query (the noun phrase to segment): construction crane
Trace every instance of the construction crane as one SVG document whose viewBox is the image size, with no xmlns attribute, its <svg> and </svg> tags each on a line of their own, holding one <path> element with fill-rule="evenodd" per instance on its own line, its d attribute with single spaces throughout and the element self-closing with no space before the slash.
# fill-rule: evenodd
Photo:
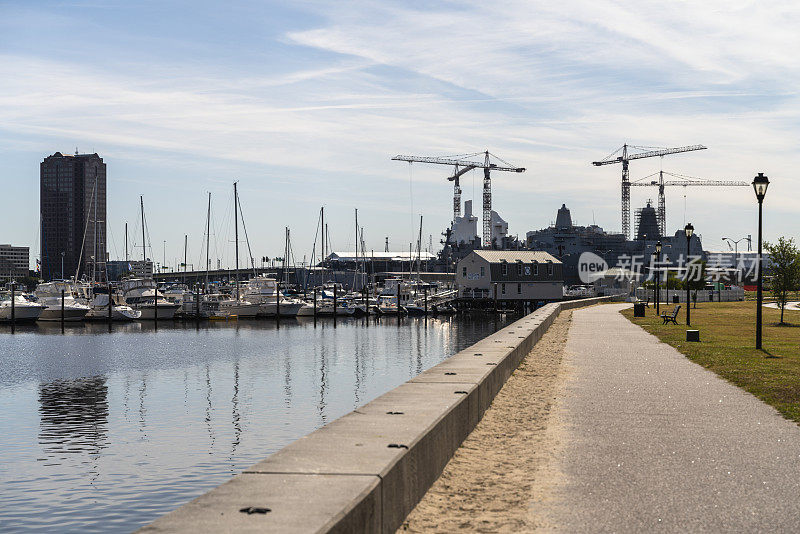
<svg viewBox="0 0 800 534">
<path fill-rule="evenodd" d="M 592 162 L 593 165 L 598 166 L 620 163 L 622 163 L 622 183 L 621 187 L 622 207 L 622 233 L 628 238 L 630 238 L 630 191 L 629 168 L 629 161 L 637 159 L 668 155 L 706 149 L 704 145 L 694 145 L 672 148 L 664 148 L 641 146 L 637 146 L 625 144 L 620 148 L 602 160 Z M 629 149 L 641 151 L 629 154 Z"/>
<path fill-rule="evenodd" d="M 482 243 L 484 247 L 491 247 L 491 184 L 490 171 L 499 171 L 524 173 L 526 168 L 515 167 L 487 150 L 483 152 L 443 157 L 433 157 L 398 155 L 391 160 L 446 165 L 454 166 L 454 174 L 446 179 L 454 182 L 453 216 L 454 220 L 461 215 L 461 189 L 459 179 L 463 174 L 477 168 L 484 169 L 483 194 L 483 230 Z M 484 162 L 475 161 L 468 159 L 484 155 Z M 499 161 L 502 165 L 491 162 L 490 156 Z"/>
<path fill-rule="evenodd" d="M 726 180 L 711 180 L 667 172 L 662 170 L 632 182 L 630 182 L 630 186 L 659 186 L 659 198 L 657 215 L 660 232 L 662 236 L 666 234 L 666 213 L 664 188 L 667 186 L 720 186 L 733 187 L 742 186 L 747 187 L 752 184 L 744 181 Z M 677 179 L 675 180 L 664 180 L 664 174 Z M 658 180 L 651 179 L 658 174 Z"/>
</svg>

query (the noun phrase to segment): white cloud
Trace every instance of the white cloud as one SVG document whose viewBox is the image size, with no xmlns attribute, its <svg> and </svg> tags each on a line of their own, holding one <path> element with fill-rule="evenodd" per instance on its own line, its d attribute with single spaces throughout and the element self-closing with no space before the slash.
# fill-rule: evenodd
<svg viewBox="0 0 800 534">
<path fill-rule="evenodd" d="M 156 160 L 166 176 L 145 177 L 177 188 L 188 168 L 205 180 L 235 173 L 255 177 L 249 187 L 311 205 L 325 201 L 343 206 L 360 205 L 375 215 L 373 238 L 394 233 L 404 242 L 407 232 L 379 214 L 407 212 L 408 167 L 388 159 L 396 153 L 441 154 L 489 149 L 528 169 L 527 174 L 495 176 L 496 205 L 516 233 L 546 225 L 562 201 L 576 206 L 575 217 L 587 222 L 591 209 L 602 226 L 618 228 L 619 168 L 589 165 L 623 143 L 669 146 L 704 143 L 710 151 L 664 159 L 664 169 L 702 177 L 746 179 L 763 169 L 774 178 L 769 201 L 781 233 L 791 234 L 800 186 L 793 178 L 800 108 L 794 87 L 798 85 L 798 10 L 788 3 L 767 6 L 754 2 L 628 3 L 587 1 L 547 4 L 518 1 L 487 8 L 485 3 L 446 3 L 423 11 L 398 3 L 305 4 L 324 20 L 315 29 L 285 32 L 285 43 L 328 53 L 276 74 L 266 65 L 220 75 L 212 66 L 153 63 L 113 71 L 82 62 L 68 62 L 21 54 L 0 56 L 0 132 L 7 144 L 29 147 L 38 138 L 41 146 L 86 144 L 131 164 L 139 159 Z M 696 189 L 688 194 L 687 209 L 708 234 L 727 233 L 731 225 L 750 232 L 751 192 Z M 443 228 L 450 216 L 449 187 L 442 169 L 415 165 L 416 209 L 425 209 L 428 228 Z M 660 160 L 632 163 L 633 178 L 659 170 Z M 275 213 L 253 209 L 254 226 L 268 227 Z M 668 213 L 682 212 L 682 195 L 668 192 Z M 261 248 L 281 248 L 278 236 L 265 234 Z M 310 216 L 295 234 L 302 241 L 312 232 Z M 655 193 L 634 191 L 634 206 Z M 146 180 L 129 174 L 123 180 Z"/>
</svg>

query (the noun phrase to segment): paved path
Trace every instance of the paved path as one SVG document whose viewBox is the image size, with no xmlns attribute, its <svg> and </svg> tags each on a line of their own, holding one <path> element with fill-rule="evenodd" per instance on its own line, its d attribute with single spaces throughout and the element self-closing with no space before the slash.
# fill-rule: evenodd
<svg viewBox="0 0 800 534">
<path fill-rule="evenodd" d="M 624 305 L 604 305 L 575 311 L 564 358 L 568 376 L 554 413 L 561 444 L 555 455 L 556 483 L 546 503 L 534 503 L 556 530 L 574 532 L 710 531 L 775 532 L 800 532 L 800 427 L 782 418 L 769 406 L 690 361 L 617 313 Z"/>
</svg>

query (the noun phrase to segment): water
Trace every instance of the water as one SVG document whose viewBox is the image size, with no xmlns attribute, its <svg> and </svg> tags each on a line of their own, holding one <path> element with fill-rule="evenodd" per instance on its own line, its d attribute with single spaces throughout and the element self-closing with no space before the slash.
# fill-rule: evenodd
<svg viewBox="0 0 800 534">
<path fill-rule="evenodd" d="M 195 324 L 160 324 L 157 332 L 149 323 L 115 324 L 111 334 L 103 324 L 67 326 L 63 336 L 59 324 L 19 327 L 13 336 L 7 326 L 0 326 L 0 531 L 116 532 L 133 530 L 214 487 L 287 444 L 384 393 L 496 330 L 494 322 L 484 319 L 403 319 L 376 320 L 340 320 L 335 329 L 331 321 L 283 321 L 279 329 L 270 321 Z"/>
</svg>

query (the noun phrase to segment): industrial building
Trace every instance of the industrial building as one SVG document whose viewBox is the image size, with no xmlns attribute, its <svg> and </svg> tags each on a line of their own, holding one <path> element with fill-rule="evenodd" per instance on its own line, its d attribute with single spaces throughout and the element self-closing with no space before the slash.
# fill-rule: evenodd
<svg viewBox="0 0 800 534">
<path fill-rule="evenodd" d="M 562 300 L 564 279 L 561 262 L 549 253 L 537 251 L 522 251 L 475 250 L 457 263 L 455 279 L 460 299 L 495 299 L 502 301 L 527 302 L 536 302 L 558 300 Z"/>
<path fill-rule="evenodd" d="M 525 249 L 540 250 L 548 252 L 563 262 L 564 276 L 566 284 L 579 284 L 578 261 L 582 253 L 591 252 L 603 258 L 610 267 L 633 268 L 632 263 L 638 262 L 639 267 L 648 265 L 654 251 L 656 242 L 662 241 L 661 261 L 667 264 L 675 265 L 681 256 L 687 257 L 687 242 L 683 229 L 677 230 L 673 236 L 664 236 L 660 234 L 656 210 L 649 204 L 636 211 L 636 239 L 628 241 L 623 234 L 607 232 L 597 225 L 581 226 L 573 224 L 570 210 L 563 204 L 558 211 L 554 226 L 526 233 Z M 699 256 L 705 259 L 700 236 L 694 233 L 690 241 L 689 254 Z"/>
<path fill-rule="evenodd" d="M 7 244 L 0 244 L 0 282 L 4 283 L 13 280 L 19 280 L 29 275 L 29 247 L 18 247 Z"/>
<path fill-rule="evenodd" d="M 97 153 L 68 155 L 57 152 L 41 161 L 40 168 L 41 259 L 41 275 L 44 280 L 67 278 L 77 275 L 97 273 L 98 277 L 105 272 L 105 263 L 107 258 L 106 225 L 106 165 Z"/>
</svg>

